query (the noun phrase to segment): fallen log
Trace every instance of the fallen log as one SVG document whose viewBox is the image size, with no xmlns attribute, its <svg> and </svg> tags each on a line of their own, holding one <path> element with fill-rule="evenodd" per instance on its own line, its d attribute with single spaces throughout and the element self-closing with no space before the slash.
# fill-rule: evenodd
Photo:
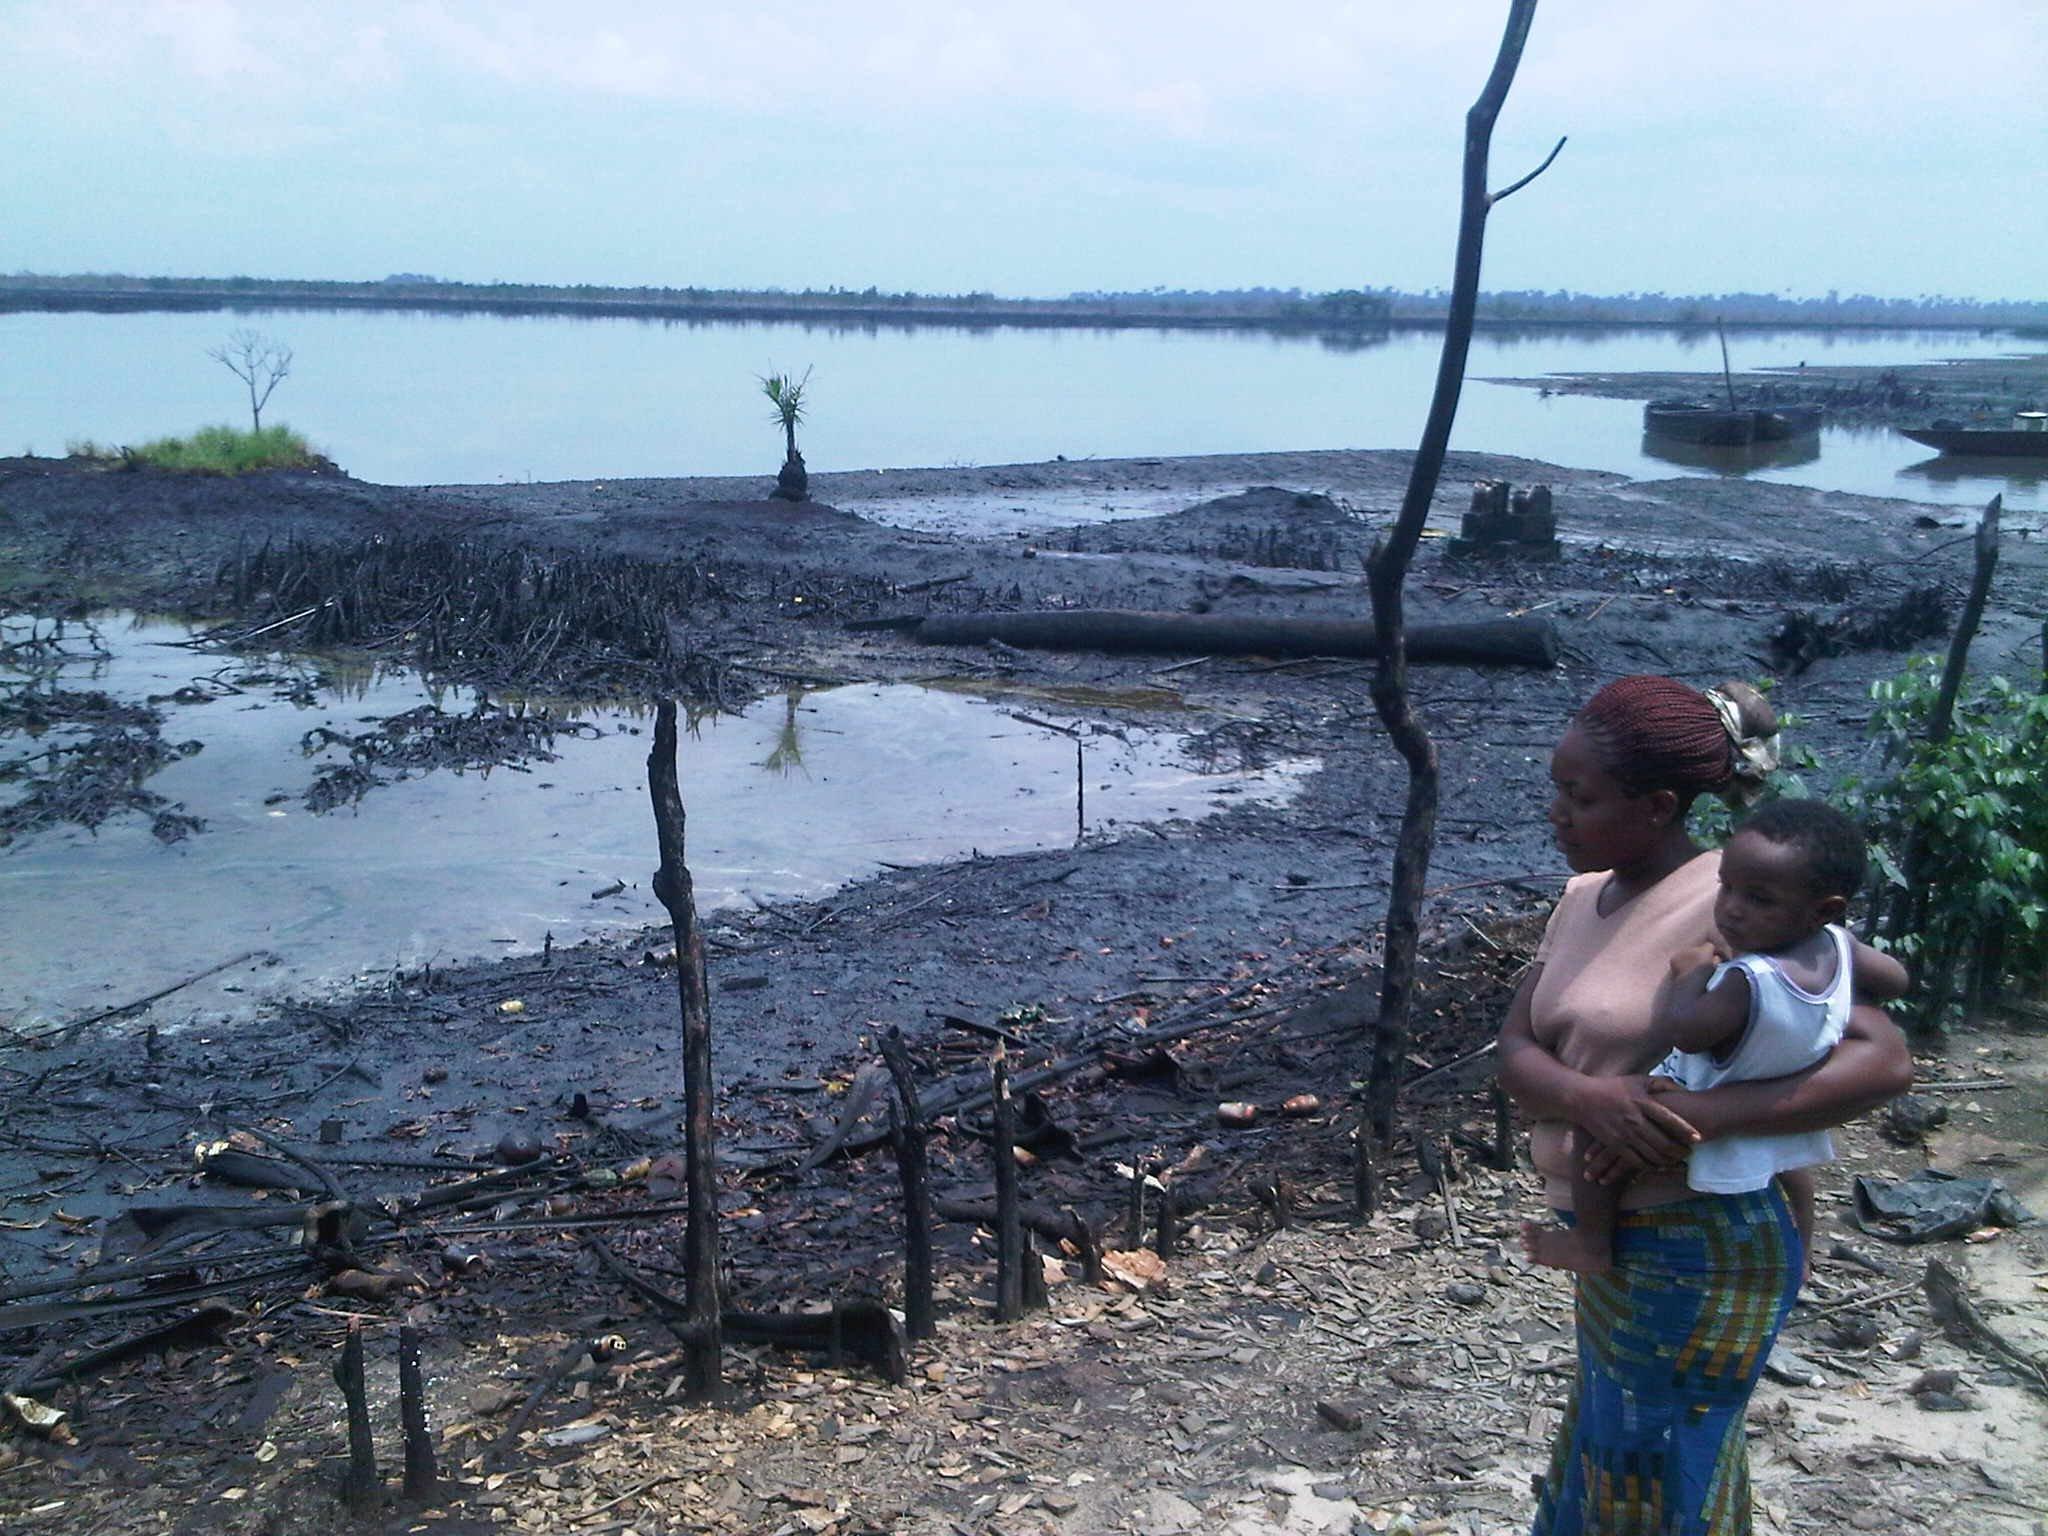
<svg viewBox="0 0 2048 1536">
<path fill-rule="evenodd" d="M 1241 1026 L 1286 1013 L 1289 1022 L 1310 1022 L 1315 1030 L 1338 1020 L 1362 1027 L 1372 1023 L 1376 983 L 1367 978 L 1305 997 L 1297 995 L 1262 1007 L 1210 1017 L 1192 1017 L 1232 1002 L 1230 995 L 1207 999 L 1173 1020 L 1130 1035 L 1102 1028 L 1083 1035 L 1068 1052 L 1038 1067 L 1017 1074 L 1011 1081 L 1014 1091 L 1032 1090 L 1067 1079 L 1092 1068 L 1108 1073 L 1104 1054 L 1173 1042 L 1205 1031 Z M 969 1080 L 940 1083 L 922 1106 L 928 1121 L 949 1115 L 956 1117 L 990 1104 L 991 1091 L 983 1074 L 973 1073 Z M 887 1142 L 887 1128 L 852 1136 L 837 1146 L 839 1155 L 856 1156 Z M 758 1172 L 795 1166 L 788 1158 L 774 1157 L 754 1165 L 749 1171 Z"/>
<path fill-rule="evenodd" d="M 14 1384 L 9 1390 L 28 1395 L 86 1376 L 137 1357 L 183 1345 L 215 1341 L 226 1326 L 241 1320 L 242 1314 L 226 1303 L 209 1302 L 188 1316 L 86 1352 L 63 1364 L 39 1365 L 26 1381 Z"/>
<path fill-rule="evenodd" d="M 835 1365 L 848 1355 L 870 1366 L 890 1385 L 902 1385 L 908 1378 L 908 1343 L 902 1326 L 884 1303 L 863 1300 L 833 1301 L 830 1311 L 811 1313 L 764 1313 L 722 1308 L 717 1325 L 722 1336 L 736 1341 L 765 1343 L 781 1348 L 826 1354 Z M 667 1329 L 687 1346 L 703 1330 L 685 1301 L 646 1279 L 601 1243 L 590 1239 L 586 1246 L 607 1270 L 656 1310 Z"/>
<path fill-rule="evenodd" d="M 137 1258 L 170 1248 L 186 1246 L 201 1239 L 230 1231 L 254 1231 L 301 1225 L 316 1208 L 312 1203 L 275 1203 L 265 1208 L 195 1204 L 141 1204 L 132 1206 L 107 1224 L 106 1245 L 130 1250 Z"/>
<path fill-rule="evenodd" d="M 329 1191 L 320 1179 L 278 1158 L 267 1157 L 233 1148 L 223 1148 L 202 1156 L 199 1167 L 202 1174 L 208 1178 L 245 1187 L 276 1190 L 311 1195 L 325 1195 Z"/>
<path fill-rule="evenodd" d="M 1071 1243 L 1079 1253 L 1085 1276 L 1091 1280 L 1099 1278 L 1101 1240 L 1071 1206 L 1057 1212 L 1043 1205 L 1021 1200 L 1017 1210 L 1022 1227 L 1057 1243 Z M 991 1199 L 972 1199 L 933 1196 L 931 1209 L 942 1220 L 975 1224 L 995 1230 L 999 1218 L 995 1202 Z"/>
<path fill-rule="evenodd" d="M 907 1345 L 903 1328 L 884 1304 L 873 1300 L 835 1301 L 830 1312 L 812 1313 L 753 1312 L 728 1309 L 721 1315 L 725 1336 L 740 1342 L 763 1343 L 790 1350 L 825 1354 L 835 1367 L 849 1357 L 869 1365 L 888 1383 L 899 1386 L 908 1380 Z"/>
<path fill-rule="evenodd" d="M 960 645 L 1000 643 L 1023 648 L 1171 654 L 1368 658 L 1377 656 L 1373 624 L 1363 621 L 1117 610 L 1056 610 L 1035 612 L 950 614 L 925 617 L 904 632 L 921 643 Z M 1521 617 L 1478 622 L 1410 627 L 1406 637 L 1407 660 L 1419 664 L 1554 667 L 1562 651 L 1557 626 L 1546 617 Z"/>
</svg>

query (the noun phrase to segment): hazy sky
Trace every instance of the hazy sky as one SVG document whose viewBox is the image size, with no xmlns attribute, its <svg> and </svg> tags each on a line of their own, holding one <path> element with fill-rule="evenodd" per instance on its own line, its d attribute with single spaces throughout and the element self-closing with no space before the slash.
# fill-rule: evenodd
<svg viewBox="0 0 2048 1536">
<path fill-rule="evenodd" d="M 0 0 L 0 270 L 372 278 L 403 270 L 462 280 L 910 288 L 1029 295 L 1101 288 L 1448 284 L 1462 118 L 1490 63 L 1507 0 L 1173 0 L 749 0 L 454 3 L 450 0 Z M 1563 133 L 1572 140 L 1550 174 L 1495 212 L 1484 285 L 1607 292 L 1755 290 L 2048 299 L 2048 3 L 2021 0 L 1545 0 L 1493 150 L 1496 186 L 1522 174 Z"/>
</svg>

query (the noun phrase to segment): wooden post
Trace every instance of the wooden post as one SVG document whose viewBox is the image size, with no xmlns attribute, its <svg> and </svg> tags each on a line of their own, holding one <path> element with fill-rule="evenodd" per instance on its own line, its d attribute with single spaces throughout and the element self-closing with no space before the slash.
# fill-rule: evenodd
<svg viewBox="0 0 2048 1536">
<path fill-rule="evenodd" d="M 905 1223 L 905 1329 L 911 1339 L 928 1339 L 935 1335 L 933 1258 L 931 1241 L 932 1213 L 929 1185 L 927 1131 L 909 1055 L 900 1029 L 892 1025 L 882 1039 L 881 1050 L 901 1102 L 901 1122 L 891 1106 L 891 1137 L 903 1188 Z"/>
<path fill-rule="evenodd" d="M 1080 734 L 1077 730 L 1074 736 L 1076 756 L 1076 845 L 1085 840 L 1085 765 L 1084 744 Z"/>
<path fill-rule="evenodd" d="M 1131 1186 L 1128 1202 L 1125 1238 L 1125 1247 L 1134 1250 L 1142 1245 L 1145 1235 L 1146 1203 L 1146 1158 L 1134 1158 Z"/>
<path fill-rule="evenodd" d="M 1453 1247 L 1462 1247 L 1462 1233 L 1453 1193 L 1450 1184 L 1449 1147 L 1426 1137 L 1420 1137 L 1416 1147 L 1420 1169 L 1442 1197 L 1449 1236 Z"/>
<path fill-rule="evenodd" d="M 1178 1236 L 1178 1200 L 1176 1187 L 1169 1182 L 1162 1190 L 1158 1202 L 1157 1221 L 1154 1251 L 1163 1260 L 1172 1257 L 1176 1251 Z"/>
<path fill-rule="evenodd" d="M 1033 1230 L 1027 1226 L 1021 1232 L 1022 1245 L 1020 1271 L 1021 1302 L 1024 1309 L 1033 1311 L 1046 1310 L 1050 1305 L 1049 1288 L 1046 1280 L 1043 1262 Z"/>
<path fill-rule="evenodd" d="M 373 1513 L 379 1500 L 380 1488 L 365 1382 L 364 1349 L 359 1322 L 351 1322 L 334 1377 L 345 1398 L 350 1461 L 342 1485 L 342 1496 L 351 1513 L 361 1518 Z"/>
<path fill-rule="evenodd" d="M 1929 739 L 1940 743 L 1952 733 L 1954 709 L 1964 675 L 1969 647 L 1981 622 L 2000 549 L 2001 494 L 1993 496 L 1981 515 L 1973 546 L 1974 563 L 1971 586 L 1948 650 L 1935 707 L 1926 731 Z"/>
<path fill-rule="evenodd" d="M 995 1163 L 995 1192 L 997 1208 L 997 1315 L 999 1322 L 1016 1322 L 1023 1313 L 1023 1286 L 1022 1273 L 1024 1254 L 1014 1144 L 1014 1102 L 1011 1098 L 1005 1049 L 999 1045 L 992 1058 L 992 1151 Z"/>
<path fill-rule="evenodd" d="M 420 1339 L 413 1324 L 402 1323 L 399 1332 L 399 1357 L 400 1404 L 404 1454 L 404 1488 L 408 1498 L 423 1500 L 432 1498 L 436 1490 L 438 1475 L 435 1450 L 427 1416 Z"/>
<path fill-rule="evenodd" d="M 1407 1048 L 1421 909 L 1438 810 L 1439 782 L 1436 748 L 1413 708 L 1407 680 L 1409 657 L 1403 598 L 1405 579 L 1436 490 L 1458 404 L 1476 312 L 1486 218 L 1492 206 L 1541 175 L 1564 145 L 1562 139 L 1538 169 L 1497 193 L 1487 191 L 1490 136 L 1517 69 L 1535 13 L 1535 0 L 1513 0 L 1493 69 L 1480 95 L 1467 114 L 1460 219 L 1452 293 L 1433 396 L 1399 514 L 1386 540 L 1375 548 L 1369 560 L 1368 577 L 1377 660 L 1371 691 L 1377 712 L 1408 768 L 1407 795 L 1392 868 L 1385 928 L 1380 1010 L 1373 1031 L 1372 1058 L 1361 1146 L 1368 1135 L 1389 1141 Z"/>
<path fill-rule="evenodd" d="M 714 1401 L 721 1392 L 721 1343 L 711 1046 L 708 993 L 702 936 L 697 920 L 691 877 L 685 859 L 685 814 L 678 783 L 675 702 L 664 698 L 657 704 L 655 737 L 648 761 L 649 784 L 660 857 L 652 888 L 670 915 L 675 941 L 683 1036 L 687 1207 L 684 1264 L 690 1331 L 683 1340 L 685 1392 L 692 1401 Z"/>
<path fill-rule="evenodd" d="M 1354 1136 L 1353 1205 L 1354 1220 L 1362 1225 L 1376 1214 L 1379 1186 L 1369 1117 L 1362 1117 Z"/>
</svg>

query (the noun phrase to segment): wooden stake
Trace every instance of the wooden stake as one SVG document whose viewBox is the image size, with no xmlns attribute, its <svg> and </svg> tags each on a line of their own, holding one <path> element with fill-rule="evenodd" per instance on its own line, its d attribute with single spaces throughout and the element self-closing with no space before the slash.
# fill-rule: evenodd
<svg viewBox="0 0 2048 1536">
<path fill-rule="evenodd" d="M 412 1324 L 404 1323 L 399 1330 L 399 1359 L 400 1405 L 404 1453 L 404 1488 L 408 1498 L 423 1500 L 432 1498 L 436 1490 L 438 1475 L 435 1450 L 428 1422 L 419 1335 Z"/>
<path fill-rule="evenodd" d="M 905 1229 L 905 1330 L 912 1340 L 928 1339 L 935 1335 L 933 1258 L 931 1241 L 932 1211 L 929 1184 L 927 1133 L 908 1052 L 899 1028 L 891 1026 L 880 1046 L 901 1103 L 900 1122 L 895 1105 L 891 1107 L 891 1137 L 903 1190 Z"/>
<path fill-rule="evenodd" d="M 711 1046 L 708 993 L 702 936 L 697 920 L 691 877 L 685 859 L 685 814 L 678 783 L 675 702 L 666 698 L 658 703 L 654 743 L 647 763 L 660 860 L 653 882 L 654 893 L 670 914 L 675 940 L 683 1033 L 687 1207 L 684 1264 L 691 1333 L 683 1340 L 686 1395 L 693 1401 L 714 1401 L 721 1393 L 721 1343 Z"/>
<path fill-rule="evenodd" d="M 1425 1176 L 1431 1180 L 1443 1201 L 1449 1236 L 1453 1247 L 1462 1247 L 1462 1233 L 1449 1178 L 1448 1149 L 1427 1138 L 1417 1142 L 1418 1161 Z"/>
<path fill-rule="evenodd" d="M 1022 1248 L 1020 1274 L 1023 1307 L 1027 1310 L 1046 1310 L 1050 1304 L 1049 1290 L 1045 1275 L 1043 1262 L 1034 1234 L 1027 1228 L 1021 1231 Z"/>
<path fill-rule="evenodd" d="M 1005 1049 L 999 1046 L 992 1058 L 992 1151 L 995 1162 L 995 1191 L 997 1207 L 997 1319 L 1002 1322 L 1016 1322 L 1024 1311 L 1022 1271 L 1024 1250 L 1014 1150 L 1014 1102 L 1011 1097 Z"/>
<path fill-rule="evenodd" d="M 1362 1224 L 1376 1215 L 1379 1190 L 1379 1181 L 1374 1155 L 1369 1116 L 1362 1118 L 1355 1134 L 1353 1196 L 1353 1215 L 1356 1222 Z"/>
<path fill-rule="evenodd" d="M 1153 1250 L 1162 1260 L 1172 1257 L 1177 1247 L 1178 1229 L 1177 1191 L 1172 1184 L 1167 1184 L 1162 1190 L 1158 1200 L 1157 1224 Z"/>
<path fill-rule="evenodd" d="M 379 1499 L 380 1487 L 365 1382 L 364 1348 L 359 1323 L 351 1322 L 334 1377 L 345 1398 L 350 1461 L 342 1485 L 342 1498 L 351 1512 L 360 1518 L 373 1514 Z"/>
</svg>

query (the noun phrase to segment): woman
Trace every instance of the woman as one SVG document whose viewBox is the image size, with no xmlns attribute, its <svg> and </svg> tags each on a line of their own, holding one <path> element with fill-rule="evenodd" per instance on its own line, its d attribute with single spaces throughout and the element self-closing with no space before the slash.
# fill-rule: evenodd
<svg viewBox="0 0 2048 1536">
<path fill-rule="evenodd" d="M 1717 939 L 1712 922 L 1720 856 L 1700 850 L 1686 831 L 1686 814 L 1700 793 L 1728 791 L 1776 726 L 1761 698 L 1735 684 L 1711 697 L 1667 677 L 1628 677 L 1598 691 L 1553 751 L 1551 825 L 1576 878 L 1569 883 L 1511 1008 L 1498 1047 L 1501 1084 L 1536 1121 L 1531 1145 L 1554 1207 L 1569 1208 L 1572 1126 L 1600 1148 L 1596 1166 L 1625 1179 L 1612 1272 L 1577 1279 L 1579 1373 L 1538 1499 L 1537 1536 L 1747 1536 L 1752 1526 L 1743 1417 L 1750 1394 L 1795 1291 L 1803 1260 L 1791 1214 L 1777 1188 L 1740 1195 L 1695 1195 L 1685 1186 L 1684 1157 L 1693 1143 L 1731 1134 L 1809 1131 L 1837 1126 L 1905 1090 L 1913 1067 L 1902 1036 L 1877 1010 L 1858 1006 L 1843 1042 L 1824 1063 L 1799 1076 L 1688 1093 L 1644 1075 L 1668 1050 L 1652 1022 L 1674 952 Z"/>
</svg>

